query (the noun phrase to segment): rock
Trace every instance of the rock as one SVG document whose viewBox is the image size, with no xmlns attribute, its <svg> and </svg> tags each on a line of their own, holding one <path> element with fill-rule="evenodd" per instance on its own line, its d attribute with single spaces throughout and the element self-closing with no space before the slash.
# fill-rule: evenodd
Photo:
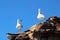
<svg viewBox="0 0 60 40">
<path fill-rule="evenodd" d="M 33 25 L 31 28 L 23 32 L 15 34 L 7 33 L 7 37 L 11 40 L 48 40 L 46 39 L 50 40 L 54 40 L 52 39 L 56 40 L 54 39 L 59 40 L 60 40 L 60 17 L 54 16 L 51 17 L 47 20 L 44 22 L 42 22 L 38 24 Z M 59 32 L 58 33 L 58 31 L 59 31 Z"/>
</svg>

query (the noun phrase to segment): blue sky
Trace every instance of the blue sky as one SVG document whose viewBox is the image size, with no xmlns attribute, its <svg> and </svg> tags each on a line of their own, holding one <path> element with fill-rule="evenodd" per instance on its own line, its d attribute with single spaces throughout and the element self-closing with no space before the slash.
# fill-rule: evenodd
<svg viewBox="0 0 60 40">
<path fill-rule="evenodd" d="M 20 30 L 21 32 L 26 30 L 30 28 L 32 25 L 40 23 L 41 21 L 36 18 L 38 13 L 37 12 L 38 8 L 41 8 L 42 12 L 46 17 L 44 21 L 43 19 L 43 22 L 51 16 L 60 16 L 60 0 L 0 0 L 0 40 L 8 40 L 6 34 L 7 33 L 17 33 L 18 30 L 16 28 L 16 21 L 19 17 L 22 21 L 21 23 L 23 26 L 22 30 Z"/>
</svg>

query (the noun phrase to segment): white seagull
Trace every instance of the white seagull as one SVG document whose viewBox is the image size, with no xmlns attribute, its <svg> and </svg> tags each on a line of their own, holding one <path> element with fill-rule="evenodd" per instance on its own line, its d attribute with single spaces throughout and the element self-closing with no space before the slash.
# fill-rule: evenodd
<svg viewBox="0 0 60 40">
<path fill-rule="evenodd" d="M 40 20 L 44 20 L 45 17 L 42 13 L 39 7 L 38 12 L 37 18 Z"/>
<path fill-rule="evenodd" d="M 21 25 L 20 20 L 21 19 L 17 19 L 17 23 L 16 27 L 18 30 L 22 29 L 23 26 Z"/>
</svg>

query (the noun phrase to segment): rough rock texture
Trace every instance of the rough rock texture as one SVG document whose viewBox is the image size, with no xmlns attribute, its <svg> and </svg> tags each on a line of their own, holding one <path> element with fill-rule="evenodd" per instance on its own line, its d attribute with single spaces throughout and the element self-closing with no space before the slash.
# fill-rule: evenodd
<svg viewBox="0 0 60 40">
<path fill-rule="evenodd" d="M 7 36 L 9 40 L 60 40 L 60 17 L 54 16 L 51 17 L 47 20 L 44 22 L 42 22 L 38 24 L 33 25 L 30 29 L 20 33 L 15 34 L 7 33 Z"/>
</svg>

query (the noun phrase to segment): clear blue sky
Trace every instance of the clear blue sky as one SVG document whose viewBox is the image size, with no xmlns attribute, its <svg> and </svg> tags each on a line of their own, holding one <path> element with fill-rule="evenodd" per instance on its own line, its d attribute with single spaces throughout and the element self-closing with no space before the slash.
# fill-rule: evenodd
<svg viewBox="0 0 60 40">
<path fill-rule="evenodd" d="M 40 23 L 41 21 L 36 18 L 38 13 L 37 12 L 38 8 L 42 8 L 41 9 L 43 13 L 46 17 L 44 21 L 51 16 L 55 16 L 53 15 L 58 16 L 60 16 L 60 0 L 0 0 L 0 40 L 8 40 L 6 34 L 7 33 L 16 33 L 17 31 L 16 27 L 15 29 L 16 25 L 16 21 L 19 17 L 22 21 L 21 24 L 23 25 L 23 29 L 19 31 L 24 31 L 30 28 L 32 25 Z"/>
</svg>

